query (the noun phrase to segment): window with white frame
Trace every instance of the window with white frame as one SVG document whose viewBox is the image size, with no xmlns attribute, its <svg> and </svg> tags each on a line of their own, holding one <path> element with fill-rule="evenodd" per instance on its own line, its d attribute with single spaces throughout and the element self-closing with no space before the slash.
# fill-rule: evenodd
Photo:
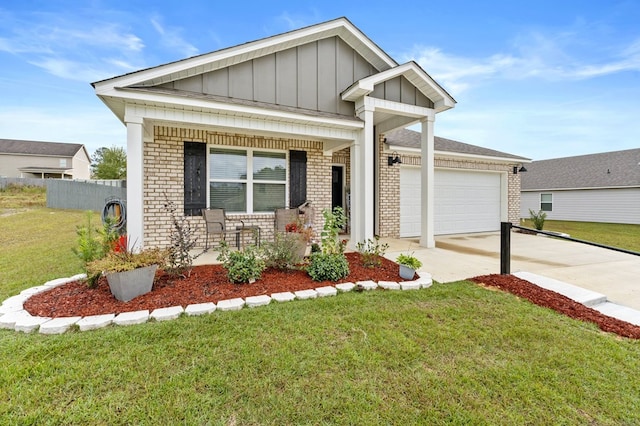
<svg viewBox="0 0 640 426">
<path fill-rule="evenodd" d="M 552 194 L 548 193 L 544 193 L 540 195 L 540 209 L 543 211 L 552 211 L 552 203 L 553 205 L 552 198 Z"/>
<path fill-rule="evenodd" d="M 67 159 L 59 159 L 59 167 L 63 168 L 66 167 L 67 167 Z"/>
<path fill-rule="evenodd" d="M 209 151 L 209 208 L 224 208 L 227 213 L 249 213 L 272 212 L 277 208 L 284 207 L 286 202 L 286 152 L 266 151 L 255 149 L 234 149 L 211 147 Z"/>
</svg>

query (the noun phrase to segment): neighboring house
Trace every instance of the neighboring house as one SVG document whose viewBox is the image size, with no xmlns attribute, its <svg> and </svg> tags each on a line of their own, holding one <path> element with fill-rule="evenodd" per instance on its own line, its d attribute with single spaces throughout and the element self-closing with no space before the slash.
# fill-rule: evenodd
<svg viewBox="0 0 640 426">
<path fill-rule="evenodd" d="M 399 64 L 345 18 L 338 19 L 233 47 L 93 83 L 97 95 L 127 127 L 127 216 L 130 239 L 143 246 L 168 245 L 171 223 L 166 207 L 167 199 L 184 208 L 184 213 L 193 217 L 203 237 L 203 221 L 198 217 L 202 208 L 224 207 L 231 226 L 243 223 L 261 226 L 263 238 L 273 233 L 273 209 L 284 206 L 296 207 L 309 200 L 315 209 L 314 227 L 321 228 L 322 210 L 343 205 L 350 217 L 349 229 L 352 245 L 375 235 L 400 237 L 400 171 L 406 167 L 388 166 L 388 149 L 383 142 L 385 133 L 419 123 L 420 142 L 412 164 L 422 164 L 420 184 L 414 189 L 422 194 L 414 210 L 419 211 L 420 245 L 434 247 L 436 209 L 434 202 L 434 122 L 436 114 L 454 107 L 456 101 L 414 61 Z M 474 158 L 470 168 L 483 167 L 501 173 L 501 184 L 514 181 L 501 153 L 494 163 Z M 459 168 L 473 153 L 462 159 L 452 153 L 439 167 Z"/>
<path fill-rule="evenodd" d="M 520 210 L 520 175 L 517 171 L 524 163 L 529 163 L 530 159 L 435 136 L 434 141 L 434 235 L 496 231 L 500 229 L 500 222 L 507 221 L 518 223 Z M 381 181 L 384 203 L 381 214 L 385 223 L 395 223 L 389 236 L 411 237 L 420 235 L 420 194 L 419 187 L 421 182 L 420 133 L 406 129 L 402 129 L 385 134 L 385 155 L 399 154 L 401 162 L 398 166 L 383 168 L 384 177 Z"/>
<path fill-rule="evenodd" d="M 627 150 L 536 161 L 526 166 L 528 171 L 522 174 L 522 206 L 521 217 L 526 218 L 530 216 L 529 209 L 535 211 L 544 210 L 548 219 L 556 220 L 619 223 L 640 224 L 640 149 Z"/>
<path fill-rule="evenodd" d="M 30 178 L 37 178 L 46 179 L 50 178 L 63 179 L 90 179 L 90 158 L 84 145 L 79 144 L 0 139 L 0 176 L 5 177 Z"/>
</svg>

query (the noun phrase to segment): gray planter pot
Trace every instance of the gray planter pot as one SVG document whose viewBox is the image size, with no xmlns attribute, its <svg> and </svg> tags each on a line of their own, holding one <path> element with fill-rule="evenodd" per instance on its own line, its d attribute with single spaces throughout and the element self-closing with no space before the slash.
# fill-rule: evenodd
<svg viewBox="0 0 640 426">
<path fill-rule="evenodd" d="M 399 265 L 399 274 L 403 279 L 408 280 L 413 280 L 414 274 L 415 276 L 415 271 L 414 269 L 404 265 Z"/>
<path fill-rule="evenodd" d="M 115 298 L 120 301 L 127 302 L 140 295 L 150 292 L 153 285 L 155 275 L 158 265 L 153 265 L 124 272 L 111 273 L 106 276 L 110 289 Z"/>
</svg>

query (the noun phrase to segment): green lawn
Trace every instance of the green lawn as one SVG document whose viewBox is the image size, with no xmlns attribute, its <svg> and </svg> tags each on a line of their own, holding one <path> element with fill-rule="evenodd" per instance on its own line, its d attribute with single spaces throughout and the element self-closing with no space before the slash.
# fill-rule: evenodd
<svg viewBox="0 0 640 426">
<path fill-rule="evenodd" d="M 218 424 L 222 425 L 269 424 L 640 424 L 640 342 L 601 332 L 593 325 L 576 321 L 501 292 L 487 290 L 465 280 L 410 292 L 374 291 L 308 301 L 299 301 L 234 312 L 218 312 L 202 317 L 183 317 L 173 321 L 49 336 L 0 330 L 0 424 L 99 424 Z M 70 250 L 75 241 L 75 226 L 84 223 L 85 213 L 41 208 L 0 218 L 0 298 L 53 278 L 79 273 L 82 269 Z"/>
<path fill-rule="evenodd" d="M 640 252 L 640 225 L 605 223 L 581 222 L 546 220 L 544 224 L 543 230 L 547 231 L 564 232 L 575 238 L 599 243 L 629 250 Z M 534 228 L 529 220 L 525 220 L 522 226 Z"/>
<path fill-rule="evenodd" d="M 25 289 L 38 285 L 52 279 L 74 275 L 82 272 L 82 262 L 70 251 L 76 242 L 76 226 L 83 224 L 86 219 L 86 213 L 81 211 L 38 208 L 6 215 L 0 217 L 0 286 L 0 301 Z M 99 216 L 95 214 L 94 224 L 99 224 Z"/>
</svg>

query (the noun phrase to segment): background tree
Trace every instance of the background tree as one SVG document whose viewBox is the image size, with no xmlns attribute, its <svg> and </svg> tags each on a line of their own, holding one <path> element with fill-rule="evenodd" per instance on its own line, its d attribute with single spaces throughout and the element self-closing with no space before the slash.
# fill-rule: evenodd
<svg viewBox="0 0 640 426">
<path fill-rule="evenodd" d="M 92 177 L 95 179 L 126 179 L 126 152 L 123 148 L 114 146 L 109 148 L 104 147 L 97 149 L 91 159 L 92 161 L 91 167 L 92 173 Z"/>
</svg>

